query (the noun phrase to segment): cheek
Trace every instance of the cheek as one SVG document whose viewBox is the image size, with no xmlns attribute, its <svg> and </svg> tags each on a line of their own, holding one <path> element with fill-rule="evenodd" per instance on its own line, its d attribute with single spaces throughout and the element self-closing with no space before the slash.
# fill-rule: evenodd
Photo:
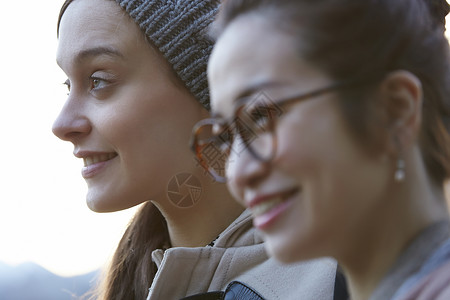
<svg viewBox="0 0 450 300">
<path fill-rule="evenodd" d="M 314 102 L 305 103 L 305 109 L 299 109 L 286 118 L 280 125 L 277 133 L 278 139 L 278 152 L 277 159 L 281 167 L 288 172 L 294 174 L 307 174 L 311 175 L 315 173 L 319 177 L 319 173 L 339 171 L 340 165 L 351 164 L 353 154 L 357 152 L 350 139 L 349 135 L 343 126 L 339 113 L 335 108 L 326 101 L 318 100 Z"/>
<path fill-rule="evenodd" d="M 350 141 L 347 134 L 334 114 L 328 113 L 323 109 L 321 114 L 306 116 L 291 123 L 291 127 L 286 125 L 279 137 L 279 146 L 276 164 L 281 171 L 295 180 L 302 187 L 308 209 L 327 211 L 345 195 L 354 183 L 357 165 L 357 158 L 360 154 Z"/>
<path fill-rule="evenodd" d="M 230 193 L 234 200 L 241 204 L 242 206 L 246 207 L 246 206 L 242 196 L 241 198 L 242 192 L 237 188 L 236 183 L 230 180 L 227 182 L 227 186 Z"/>
<path fill-rule="evenodd" d="M 286 136 L 292 137 L 280 142 L 279 168 L 285 173 L 293 177 L 302 186 L 306 200 L 307 210 L 315 211 L 312 215 L 333 219 L 344 217 L 349 210 L 368 213 L 378 200 L 382 198 L 383 192 L 388 188 L 389 166 L 380 159 L 367 155 L 364 150 L 348 133 L 343 124 L 335 120 L 326 124 L 317 124 L 313 126 L 314 130 L 303 130 L 301 137 L 298 130 L 286 131 Z"/>
<path fill-rule="evenodd" d="M 141 82 L 137 81 L 124 86 L 121 91 L 117 95 L 112 106 L 114 106 L 114 112 L 104 120 L 110 123 L 110 134 L 122 144 L 122 147 L 132 143 L 141 141 L 141 147 L 135 148 L 144 148 L 149 144 L 156 148 L 162 145 L 168 145 L 174 134 L 171 130 L 175 125 L 173 120 L 175 112 L 170 105 L 171 100 L 168 93 L 155 83 L 152 91 Z"/>
<path fill-rule="evenodd" d="M 297 126 L 292 126 L 289 128 L 285 128 L 282 132 L 278 134 L 278 146 L 276 158 L 273 165 L 278 165 L 280 169 L 289 174 L 293 175 L 314 169 L 317 162 L 321 160 L 322 152 L 323 149 L 320 146 L 322 143 L 320 135 L 312 134 L 313 130 L 304 130 L 302 124 L 296 124 Z"/>
<path fill-rule="evenodd" d="M 160 137 L 157 129 L 159 123 L 161 126 L 161 123 L 157 118 L 153 117 L 153 111 L 151 107 L 136 106 L 135 109 L 129 106 L 117 109 L 115 114 L 106 120 L 104 125 L 105 131 L 108 131 L 108 136 L 112 144 L 114 144 L 121 151 L 134 148 L 135 150 L 139 150 L 141 148 L 146 148 L 146 145 L 150 142 L 147 140 L 151 139 L 153 145 L 160 145 L 163 141 L 162 137 Z"/>
<path fill-rule="evenodd" d="M 227 185 L 229 190 L 231 194 L 235 199 L 236 200 L 243 205 L 244 205 L 243 196 L 243 192 L 240 188 L 240 186 L 237 182 L 237 172 L 239 172 L 237 163 L 240 163 L 236 160 L 239 158 L 239 155 L 234 155 L 234 154 L 233 150 L 230 155 L 226 164 L 226 168 L 225 173 L 226 171 Z"/>
<path fill-rule="evenodd" d="M 318 102 L 309 102 L 303 103 L 293 108 L 291 112 L 279 121 L 276 134 L 278 147 L 277 151 L 281 161 L 286 162 L 286 168 L 294 162 L 297 164 L 309 164 L 309 158 L 319 155 L 322 147 L 331 147 L 328 136 L 333 128 L 333 125 L 329 119 L 330 114 L 326 108 L 322 109 L 323 105 L 319 105 L 319 100 L 315 100 Z"/>
</svg>

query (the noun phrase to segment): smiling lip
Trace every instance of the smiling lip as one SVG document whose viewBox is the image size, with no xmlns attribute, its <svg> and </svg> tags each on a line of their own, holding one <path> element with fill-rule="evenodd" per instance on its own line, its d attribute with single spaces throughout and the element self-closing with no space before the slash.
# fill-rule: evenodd
<svg viewBox="0 0 450 300">
<path fill-rule="evenodd" d="M 289 208 L 293 199 L 298 193 L 300 190 L 299 188 L 295 188 L 289 190 L 285 192 L 262 196 L 256 197 L 249 201 L 248 205 L 253 215 L 253 220 L 254 226 L 261 230 L 267 229 L 272 224 L 281 216 L 281 214 Z"/>
<path fill-rule="evenodd" d="M 117 157 L 117 153 L 113 152 L 108 153 L 80 152 L 75 154 L 76 157 L 83 159 L 84 165 L 82 169 L 82 176 L 86 179 L 91 178 L 97 174 L 113 159 Z"/>
</svg>

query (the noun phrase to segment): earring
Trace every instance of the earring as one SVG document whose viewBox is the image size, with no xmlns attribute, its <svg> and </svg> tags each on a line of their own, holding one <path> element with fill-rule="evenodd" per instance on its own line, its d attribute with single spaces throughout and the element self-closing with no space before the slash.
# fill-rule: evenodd
<svg viewBox="0 0 450 300">
<path fill-rule="evenodd" d="M 404 181 L 405 177 L 405 162 L 403 159 L 399 158 L 397 160 L 397 166 L 394 177 L 395 181 L 399 183 Z"/>
</svg>

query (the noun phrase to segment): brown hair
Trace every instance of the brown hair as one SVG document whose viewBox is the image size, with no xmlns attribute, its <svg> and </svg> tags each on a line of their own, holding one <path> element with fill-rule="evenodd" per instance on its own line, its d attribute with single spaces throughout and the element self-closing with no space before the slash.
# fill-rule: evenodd
<svg viewBox="0 0 450 300">
<path fill-rule="evenodd" d="M 138 211 L 128 226 L 116 250 L 106 274 L 104 280 L 99 287 L 100 299 L 145 299 L 148 293 L 148 290 L 152 283 L 157 270 L 155 265 L 152 261 L 151 253 L 156 249 L 160 249 L 170 246 L 170 239 L 165 219 L 157 208 L 150 202 L 146 202 Z"/>
<path fill-rule="evenodd" d="M 165 219 L 157 208 L 150 202 L 145 202 L 134 216 L 121 239 L 107 269 L 104 270 L 102 276 L 94 288 L 81 297 L 81 299 L 99 299 L 106 300 L 115 299 L 119 300 L 126 299 L 145 299 L 155 276 L 157 269 L 152 260 L 151 253 L 156 249 L 162 249 L 166 247 L 170 247 L 170 239 Z"/>
<path fill-rule="evenodd" d="M 145 299 L 157 271 L 156 265 L 153 263 L 151 254 L 156 249 L 163 249 L 170 246 L 170 239 L 165 219 L 157 208 L 150 202 L 145 202 L 135 215 L 129 224 L 117 247 L 108 267 L 104 270 L 102 276 L 94 288 L 81 297 L 81 299 L 97 299 L 108 300 L 115 299 L 119 300 L 126 299 Z"/>
<path fill-rule="evenodd" d="M 265 0 L 224 0 L 213 33 L 218 36 L 235 19 L 248 13 L 261 13 L 270 24 L 292 37 L 297 46 L 299 55 L 338 80 L 361 78 L 377 78 L 381 80 L 386 73 L 396 70 L 406 70 L 416 75 L 422 83 L 424 97 L 423 112 L 423 124 L 420 135 L 419 142 L 428 173 L 437 184 L 441 184 L 450 174 L 450 73 L 449 44 L 444 35 L 445 17 L 450 10 L 446 0 Z M 366 145 L 370 144 L 370 133 L 372 117 L 367 94 L 374 86 L 341 91 L 340 107 L 354 135 Z"/>
<path fill-rule="evenodd" d="M 151 253 L 156 249 L 160 249 L 170 246 L 170 237 L 168 231 L 167 224 L 165 219 L 157 207 L 150 202 L 147 202 L 142 205 L 129 224 L 124 234 L 121 239 L 109 265 L 100 281 L 94 290 L 87 293 L 83 298 L 111 300 L 115 299 L 120 300 L 127 299 L 145 299 L 155 276 L 157 270 L 156 265 L 152 262 Z M 59 36 L 59 28 L 62 17 L 67 8 L 74 0 L 66 0 L 62 7 L 58 18 L 57 31 Z M 145 38 L 144 33 L 141 37 Z"/>
</svg>

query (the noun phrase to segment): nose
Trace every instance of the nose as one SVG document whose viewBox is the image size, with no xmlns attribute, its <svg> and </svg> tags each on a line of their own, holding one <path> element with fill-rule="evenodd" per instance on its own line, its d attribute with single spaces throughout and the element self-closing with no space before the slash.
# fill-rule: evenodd
<svg viewBox="0 0 450 300">
<path fill-rule="evenodd" d="M 270 170 L 270 162 L 265 162 L 258 159 L 253 156 L 247 148 L 239 153 L 233 152 L 230 155 L 228 163 L 226 172 L 227 176 L 227 181 L 241 192 L 243 192 L 245 188 L 251 188 L 256 186 L 269 174 Z"/>
<path fill-rule="evenodd" d="M 76 140 L 88 134 L 91 130 L 91 125 L 89 119 L 83 114 L 82 104 L 70 96 L 69 97 L 65 104 L 60 113 L 54 122 L 52 128 L 53 133 L 60 139 L 65 141 L 76 142 Z"/>
</svg>

